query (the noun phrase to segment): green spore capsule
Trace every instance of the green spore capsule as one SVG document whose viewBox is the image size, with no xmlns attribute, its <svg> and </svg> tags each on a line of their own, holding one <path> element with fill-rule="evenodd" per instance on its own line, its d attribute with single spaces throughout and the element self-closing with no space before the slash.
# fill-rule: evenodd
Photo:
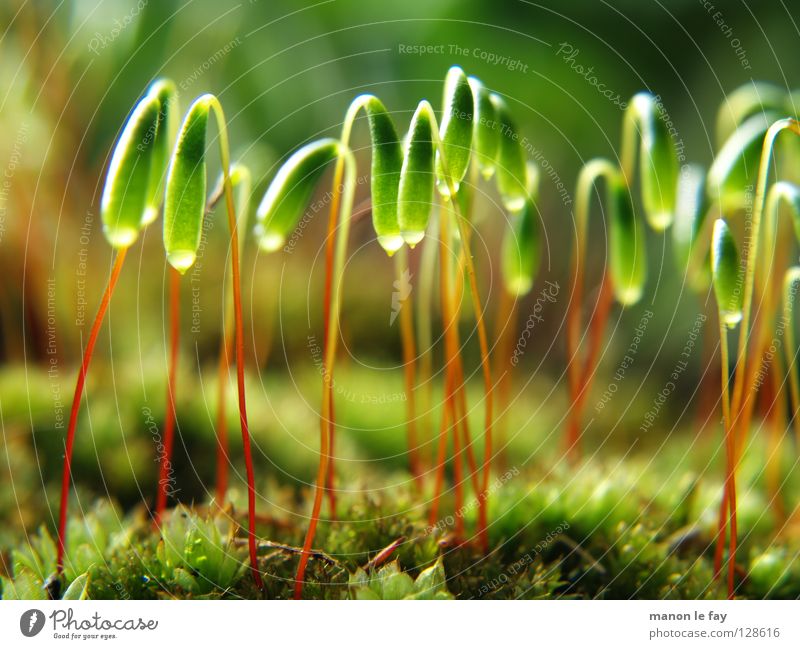
<svg viewBox="0 0 800 649">
<path fill-rule="evenodd" d="M 154 146 L 148 185 L 148 195 L 146 208 L 142 220 L 142 225 L 149 225 L 156 219 L 163 199 L 165 178 L 172 145 L 176 137 L 178 125 L 178 114 L 177 91 L 174 82 L 168 79 L 157 79 L 149 88 L 148 95 L 157 97 L 160 107 L 157 128 L 153 134 L 154 140 Z"/>
<path fill-rule="evenodd" d="M 383 103 L 374 95 L 361 95 L 352 102 L 348 110 L 347 122 L 353 120 L 357 112 L 363 108 L 368 119 L 371 142 L 371 179 L 372 221 L 378 242 L 391 257 L 404 243 L 398 220 L 398 194 L 401 168 L 403 161 L 402 145 L 393 122 Z"/>
<path fill-rule="evenodd" d="M 631 111 L 638 126 L 640 137 L 640 165 L 642 200 L 648 222 L 655 231 L 662 231 L 671 225 L 675 209 L 678 180 L 678 161 L 675 147 L 665 119 L 663 108 L 658 100 L 649 93 L 638 93 L 632 98 L 627 110 Z"/>
<path fill-rule="evenodd" d="M 500 137 L 495 176 L 498 190 L 505 208 L 512 212 L 521 210 L 524 206 L 527 199 L 525 153 L 522 146 L 522 141 L 506 103 L 500 96 L 493 93 L 491 98 L 496 114 L 496 123 Z"/>
<path fill-rule="evenodd" d="M 436 158 L 437 187 L 442 196 L 449 198 L 452 192 L 457 192 L 469 166 L 472 148 L 474 107 L 472 90 L 466 76 L 459 66 L 449 68 L 445 81 L 443 111 L 439 134 L 444 154 L 444 165 L 438 151 Z"/>
<path fill-rule="evenodd" d="M 674 224 L 672 228 L 673 245 L 677 266 L 682 269 L 688 269 L 693 256 L 702 231 L 708 209 L 708 202 L 705 191 L 706 173 L 699 165 L 689 165 L 682 170 L 679 181 Z M 698 289 L 708 285 L 710 278 L 710 269 L 707 263 L 698 270 L 700 277 L 690 277 L 689 281 Z"/>
<path fill-rule="evenodd" d="M 709 199 L 718 202 L 722 212 L 732 212 L 742 208 L 752 199 L 753 188 L 756 182 L 765 134 L 772 123 L 778 119 L 780 115 L 776 113 L 759 113 L 747 119 L 727 140 L 713 162 L 708 174 L 707 190 Z"/>
<path fill-rule="evenodd" d="M 268 188 L 256 212 L 255 236 L 261 249 L 267 252 L 273 252 L 283 247 L 287 238 L 296 226 L 308 204 L 315 186 L 329 163 L 337 158 L 339 151 L 339 140 L 327 138 L 307 144 L 293 154 L 281 167 Z"/>
<path fill-rule="evenodd" d="M 432 108 L 426 101 L 422 101 L 414 113 L 406 140 L 399 184 L 398 209 L 398 218 L 400 230 L 404 241 L 412 248 L 423 239 L 428 224 L 434 192 L 434 154 Z"/>
<path fill-rule="evenodd" d="M 160 107 L 159 98 L 148 94 L 138 102 L 125 125 L 114 149 L 105 181 L 100 208 L 104 234 L 113 248 L 127 248 L 135 242 L 142 227 L 148 200 L 151 167 L 153 162 Z"/>
<path fill-rule="evenodd" d="M 206 136 L 208 119 L 213 95 L 202 95 L 191 105 L 184 119 L 170 163 L 166 184 L 163 238 L 168 261 L 179 273 L 184 273 L 194 264 L 201 237 L 206 201 L 207 174 L 206 169 Z"/>
<path fill-rule="evenodd" d="M 738 87 L 724 98 L 717 112 L 716 128 L 718 145 L 722 146 L 735 131 L 749 118 L 757 114 L 767 112 L 793 116 L 794 110 L 790 94 L 785 89 L 771 83 L 755 81 L 750 81 Z"/>
<path fill-rule="evenodd" d="M 742 320 L 743 284 L 743 270 L 741 266 L 738 249 L 725 219 L 717 219 L 714 224 L 711 252 L 713 286 L 721 321 L 729 328 L 735 327 Z"/>
<path fill-rule="evenodd" d="M 497 116 L 494 103 L 491 98 L 491 94 L 481 81 L 474 77 L 470 76 L 468 82 L 473 94 L 474 109 L 473 126 L 473 146 L 478 167 L 484 179 L 489 180 L 495 173 L 497 156 L 500 145 L 500 128 L 497 122 Z"/>
<path fill-rule="evenodd" d="M 522 210 L 510 215 L 510 226 L 505 233 L 501 250 L 503 279 L 505 288 L 511 295 L 522 296 L 531 290 L 540 265 L 541 233 L 538 210 L 536 204 L 538 193 L 538 170 L 529 163 L 528 168 L 529 181 L 528 179 L 529 196 Z"/>
<path fill-rule="evenodd" d="M 615 297 L 620 304 L 627 306 L 634 304 L 641 298 L 646 280 L 646 258 L 644 229 L 640 220 L 635 218 L 633 203 L 630 191 L 621 174 L 609 179 L 608 194 L 608 209 L 610 221 L 609 232 L 609 257 L 610 271 Z"/>
</svg>

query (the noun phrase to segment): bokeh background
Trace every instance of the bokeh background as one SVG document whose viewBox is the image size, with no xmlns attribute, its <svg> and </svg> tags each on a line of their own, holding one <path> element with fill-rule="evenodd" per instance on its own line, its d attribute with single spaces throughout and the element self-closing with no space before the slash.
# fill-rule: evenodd
<svg viewBox="0 0 800 649">
<path fill-rule="evenodd" d="M 570 296 L 567 268 L 574 232 L 571 198 L 579 169 L 588 158 L 618 155 L 623 102 L 643 88 L 661 96 L 686 161 L 708 165 L 717 149 L 714 122 L 725 93 L 756 78 L 792 88 L 797 84 L 797 6 L 779 1 L 640 0 L 555 2 L 444 0 L 290 2 L 286 0 L 198 1 L 115 0 L 70 2 L 9 0 L 0 6 L 0 312 L 0 402 L 4 444 L 0 466 L 0 510 L 9 530 L 51 521 L 65 425 L 79 357 L 113 257 L 99 227 L 98 204 L 109 153 L 128 112 L 153 79 L 166 74 L 178 83 L 182 108 L 203 91 L 217 93 L 226 109 L 235 157 L 253 169 L 257 201 L 281 161 L 301 144 L 323 135 L 337 136 L 347 105 L 361 91 L 380 95 L 402 131 L 421 97 L 440 107 L 441 83 L 448 67 L 457 64 L 509 99 L 522 134 L 532 143 L 543 169 L 539 204 L 545 236 L 542 268 L 535 289 L 518 307 L 522 327 L 546 281 L 559 282 L 562 290 L 528 344 L 517 375 L 507 452 L 523 460 L 557 454 L 565 407 L 563 318 Z M 309 336 L 321 339 L 321 269 L 326 210 L 311 213 L 293 252 L 266 256 L 249 239 L 243 261 L 251 415 L 260 480 L 287 484 L 308 484 L 314 471 L 320 381 Z M 80 494 L 110 494 L 127 505 L 152 499 L 156 466 L 147 412 L 161 425 L 166 369 L 166 265 L 157 224 L 147 231 L 128 262 L 97 351 L 79 428 L 75 476 Z M 700 314 L 712 313 L 713 302 L 688 290 L 683 271 L 675 266 L 669 238 L 649 234 L 650 278 L 641 304 L 612 312 L 587 442 L 592 452 L 650 457 L 668 439 L 682 462 L 710 421 L 712 450 L 718 443 L 716 414 L 699 418 L 705 375 L 716 377 L 715 343 L 699 344 L 675 393 L 647 435 L 638 430 Z M 405 467 L 401 359 L 397 328 L 391 325 L 393 267 L 374 241 L 368 218 L 354 226 L 344 303 L 339 457 L 342 474 L 355 475 L 365 467 L 399 472 Z M 205 499 L 213 476 L 215 368 L 224 304 L 225 230 L 218 219 L 208 231 L 198 273 L 186 284 L 178 404 L 180 431 L 175 460 L 181 500 Z M 505 221 L 491 186 L 482 197 L 474 249 L 491 320 L 499 294 L 497 252 Z M 594 408 L 647 310 L 652 311 L 634 364 L 607 408 Z M 481 418 L 477 347 L 466 306 L 463 334 L 477 429 Z M 589 277 L 599 278 L 606 254 L 604 223 L 593 224 Z M 232 466 L 240 468 L 235 411 L 231 400 Z M 702 328 L 701 339 L 714 340 L 713 316 Z M 360 166 L 367 170 L 368 152 L 359 152 Z M 276 506 L 264 495 L 260 507 Z M 211 150 L 211 169 L 220 169 Z"/>
</svg>

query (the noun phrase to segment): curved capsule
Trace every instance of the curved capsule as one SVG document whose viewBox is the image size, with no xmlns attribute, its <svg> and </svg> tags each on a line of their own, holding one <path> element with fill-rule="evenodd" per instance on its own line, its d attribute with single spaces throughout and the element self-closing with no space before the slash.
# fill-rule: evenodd
<svg viewBox="0 0 800 649">
<path fill-rule="evenodd" d="M 609 230 L 609 259 L 610 273 L 615 296 L 618 302 L 625 306 L 634 304 L 640 299 L 643 292 L 647 271 L 644 229 L 640 220 L 635 218 L 631 193 L 623 177 L 619 175 L 609 178 L 608 194 Z"/>
<path fill-rule="evenodd" d="M 368 120 L 371 140 L 371 190 L 373 226 L 379 243 L 390 256 L 403 245 L 398 218 L 398 194 L 400 174 L 403 160 L 402 147 L 392 119 L 382 102 L 374 95 L 361 95 L 352 102 L 349 108 L 346 123 L 350 123 L 360 109 L 364 109 Z"/>
<path fill-rule="evenodd" d="M 148 225 L 156 219 L 163 197 L 164 185 L 172 144 L 175 139 L 178 126 L 177 122 L 178 118 L 177 90 L 174 81 L 167 79 L 157 79 L 150 87 L 148 94 L 157 98 L 160 105 L 157 128 L 154 134 L 154 147 L 149 179 L 147 205 L 142 221 L 142 225 Z"/>
<path fill-rule="evenodd" d="M 675 208 L 678 179 L 678 160 L 673 140 L 666 123 L 663 107 L 657 99 L 649 93 L 638 93 L 633 97 L 626 111 L 630 111 L 638 126 L 640 138 L 640 166 L 642 201 L 649 224 L 655 231 L 664 231 L 672 222 Z"/>
<path fill-rule="evenodd" d="M 777 181 L 771 185 L 768 191 L 765 203 L 766 208 L 765 237 L 765 244 L 771 251 L 773 244 L 772 240 L 777 229 L 777 223 L 781 204 L 786 205 L 789 209 L 796 238 L 800 242 L 800 187 L 788 181 Z"/>
<path fill-rule="evenodd" d="M 681 173 L 678 185 L 678 192 L 675 211 L 675 220 L 672 228 L 673 244 L 677 266 L 683 270 L 689 269 L 697 245 L 702 231 L 709 205 L 705 191 L 706 174 L 702 167 L 693 164 L 686 167 Z M 689 278 L 690 282 L 698 288 L 707 286 L 711 277 L 701 271 L 701 276 Z M 705 263 L 703 269 L 708 268 Z"/>
<path fill-rule="evenodd" d="M 709 169 L 707 189 L 709 198 L 718 202 L 722 212 L 732 212 L 745 206 L 750 199 L 757 177 L 764 137 L 771 124 L 780 116 L 776 113 L 759 113 L 749 118 L 728 138 Z"/>
<path fill-rule="evenodd" d="M 398 222 L 403 239 L 412 248 L 423 239 L 428 223 L 434 192 L 434 153 L 432 109 L 429 103 L 423 100 L 418 106 L 412 119 L 405 145 L 399 183 L 398 206 Z"/>
<path fill-rule="evenodd" d="M 454 65 L 448 72 L 445 80 L 443 117 L 441 121 L 439 134 L 447 168 L 443 168 L 441 157 L 437 151 L 436 162 L 437 186 L 442 196 L 450 196 L 451 188 L 457 192 L 469 166 L 472 151 L 473 119 L 474 108 L 472 91 L 466 76 L 460 67 Z"/>
<path fill-rule="evenodd" d="M 538 170 L 529 163 L 528 168 L 529 182 L 529 196 L 522 210 L 510 216 L 510 226 L 505 233 L 502 246 L 502 263 L 503 279 L 506 290 L 512 295 L 519 296 L 526 294 L 531 290 L 540 265 L 541 233 L 537 206 L 538 192 Z"/>
<path fill-rule="evenodd" d="M 148 94 L 138 102 L 127 121 L 115 146 L 105 181 L 100 208 L 104 234 L 113 248 L 126 248 L 135 242 L 142 227 L 147 203 L 152 162 L 154 155 L 154 144 L 157 133 L 160 106 L 158 98 Z"/>
<path fill-rule="evenodd" d="M 163 239 L 168 261 L 179 272 L 184 273 L 194 264 L 201 237 L 206 201 L 207 178 L 206 167 L 206 133 L 212 95 L 201 95 L 189 108 L 183 122 L 170 163 L 166 184 Z"/>
<path fill-rule="evenodd" d="M 473 128 L 473 146 L 477 163 L 483 177 L 488 180 L 494 175 L 496 167 L 496 160 L 500 143 L 500 132 L 495 107 L 491 98 L 491 94 L 481 81 L 470 75 L 468 82 L 472 91 L 474 105 Z"/>
<path fill-rule="evenodd" d="M 495 108 L 500 139 L 499 144 L 496 169 L 496 179 L 497 187 L 504 205 L 508 210 L 514 212 L 523 208 L 527 199 L 525 153 L 522 147 L 522 142 L 506 103 L 499 95 L 491 93 L 491 101 Z"/>
<path fill-rule="evenodd" d="M 774 112 L 786 116 L 794 114 L 793 105 L 789 93 L 783 88 L 771 83 L 765 82 L 751 81 L 740 86 L 724 98 L 718 110 L 716 126 L 718 146 L 722 146 L 744 121 L 756 114 L 767 112 Z"/>
<path fill-rule="evenodd" d="M 255 234 L 261 249 L 270 252 L 280 249 L 296 225 L 307 206 L 315 186 L 326 166 L 339 155 L 339 141 L 327 138 L 307 144 L 293 154 L 282 166 L 268 188 L 256 212 L 256 221 Z"/>
<path fill-rule="evenodd" d="M 728 226 L 724 219 L 717 219 L 714 224 L 711 252 L 713 285 L 721 321 L 730 328 L 734 327 L 742 320 L 742 292 L 743 276 L 738 249 Z"/>
</svg>

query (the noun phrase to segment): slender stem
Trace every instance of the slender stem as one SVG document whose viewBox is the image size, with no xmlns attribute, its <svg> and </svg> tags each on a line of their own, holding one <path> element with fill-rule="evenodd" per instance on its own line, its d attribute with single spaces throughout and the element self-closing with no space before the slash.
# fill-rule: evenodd
<svg viewBox="0 0 800 649">
<path fill-rule="evenodd" d="M 699 386 L 700 398 L 697 408 L 696 417 L 698 429 L 704 431 L 713 418 L 713 414 L 716 408 L 716 397 L 713 385 L 714 380 L 713 366 L 717 360 L 714 351 L 716 341 L 714 339 L 715 333 L 713 327 L 705 327 L 701 343 L 701 368 L 711 368 L 704 373 Z"/>
<path fill-rule="evenodd" d="M 216 439 L 217 443 L 216 456 L 216 501 L 221 507 L 224 503 L 226 498 L 228 481 L 228 434 L 226 410 L 228 379 L 229 381 L 229 360 L 233 353 L 234 331 L 229 325 L 233 317 L 225 319 L 225 329 L 220 345 L 218 364 L 217 407 L 216 426 Z"/>
<path fill-rule="evenodd" d="M 329 213 L 325 255 L 326 265 L 323 301 L 324 324 L 323 329 L 323 356 L 325 356 L 331 317 L 331 297 L 333 274 L 336 233 L 341 196 L 341 186 L 344 170 L 343 157 L 337 158 L 333 177 L 332 196 Z M 335 472 L 335 466 L 333 453 L 335 438 L 335 416 L 333 372 L 334 368 L 332 364 L 328 369 L 329 375 L 323 378 L 323 389 L 328 391 L 328 409 L 322 411 L 322 415 L 328 422 L 328 436 L 331 450 L 325 482 L 325 487 L 328 499 L 329 516 L 334 519 L 336 515 Z"/>
<path fill-rule="evenodd" d="M 463 449 L 459 432 L 459 427 L 456 422 L 454 394 L 451 393 L 448 397 L 451 403 L 450 408 L 453 415 L 453 420 L 451 426 L 453 445 L 453 469 L 454 491 L 455 531 L 456 538 L 460 540 L 464 538 L 464 532 L 463 505 L 464 501 L 463 488 L 464 479 L 463 474 Z"/>
<path fill-rule="evenodd" d="M 160 526 L 169 493 L 170 474 L 172 467 L 172 451 L 174 444 L 174 438 L 176 410 L 175 406 L 176 384 L 180 331 L 180 294 L 181 274 L 175 269 L 170 266 L 170 333 L 168 378 L 164 427 L 164 449 L 160 459 L 160 464 L 157 497 L 154 517 L 156 526 Z"/>
<path fill-rule="evenodd" d="M 469 424 L 466 391 L 466 386 L 462 358 L 460 351 L 461 345 L 458 326 L 452 328 L 453 343 L 452 347 L 459 351 L 453 357 L 454 371 L 454 395 L 456 400 L 454 417 L 457 419 L 456 424 L 460 429 L 464 440 L 463 445 L 465 450 L 475 497 L 478 498 L 482 490 L 480 484 L 482 477 L 478 469 L 473 450 Z M 463 298 L 463 291 L 465 263 L 465 246 L 462 245 L 459 254 L 454 281 L 455 285 L 449 297 L 449 309 L 453 319 L 458 322 L 458 311 L 457 304 L 460 304 Z"/>
<path fill-rule="evenodd" d="M 344 260 L 347 250 L 352 209 L 356 183 L 356 167 L 353 155 L 345 145 L 340 143 L 340 159 L 344 159 L 345 171 L 344 188 L 339 218 L 339 231 L 336 240 L 330 308 L 331 314 L 325 342 L 322 371 L 323 375 L 322 415 L 320 421 L 320 457 L 311 516 L 295 578 L 294 598 L 299 600 L 302 596 L 305 572 L 319 519 L 320 510 L 325 489 L 331 450 L 330 443 L 330 422 L 327 415 L 331 412 L 332 398 L 332 390 L 328 388 L 331 381 L 330 370 L 334 364 L 339 333 L 339 316 L 343 278 Z"/>
<path fill-rule="evenodd" d="M 220 507 L 224 505 L 227 493 L 229 460 L 228 453 L 227 401 L 230 360 L 234 353 L 234 323 L 235 317 L 232 290 L 225 292 L 225 306 L 223 324 L 223 334 L 220 341 L 218 364 L 217 406 L 216 429 L 216 479 L 215 500 Z M 234 165 L 235 170 L 231 175 L 231 182 L 236 184 L 237 199 L 235 203 L 239 208 L 238 221 L 238 229 L 245 229 L 247 222 L 250 190 L 252 186 L 250 174 L 246 167 Z M 207 211 L 212 210 L 224 192 L 223 185 L 207 204 Z M 244 250 L 244 236 L 238 240 L 240 257 Z M 222 280 L 227 282 L 227 271 Z M 266 357 L 261 363 L 266 364 Z"/>
<path fill-rule="evenodd" d="M 212 98 L 210 104 L 214 112 L 219 132 L 220 152 L 223 174 L 223 181 L 230 234 L 231 254 L 231 265 L 233 288 L 238 401 L 248 487 L 248 540 L 251 571 L 257 588 L 263 589 L 263 582 L 258 568 L 255 529 L 256 519 L 254 474 L 252 456 L 250 435 L 247 415 L 244 373 L 244 343 L 242 317 L 238 225 L 235 211 L 230 171 L 229 143 L 226 123 L 222 106 L 216 98 Z"/>
<path fill-rule="evenodd" d="M 396 290 L 401 296 L 398 306 L 399 312 L 404 368 L 404 378 L 406 395 L 407 421 L 406 425 L 410 470 L 417 487 L 421 487 L 422 472 L 419 454 L 419 444 L 417 436 L 416 407 L 415 399 L 416 379 L 416 357 L 417 353 L 415 341 L 412 300 L 409 295 L 405 295 L 405 277 L 408 272 L 408 255 L 405 247 L 401 247 L 395 255 Z"/>
<path fill-rule="evenodd" d="M 603 159 L 595 159 L 589 161 L 580 171 L 577 184 L 575 213 L 576 229 L 576 242 L 571 260 L 572 272 L 572 295 L 567 308 L 567 325 L 566 332 L 567 354 L 567 373 L 571 404 L 565 440 L 565 448 L 573 461 L 579 457 L 581 401 L 581 386 L 585 373 L 582 369 L 581 356 L 579 352 L 584 281 L 584 261 L 586 257 L 589 208 L 593 188 L 600 178 L 608 179 L 616 175 L 618 171 L 611 162 Z"/>
<path fill-rule="evenodd" d="M 430 514 L 431 526 L 435 523 L 438 510 L 438 506 L 443 485 L 446 461 L 446 446 L 447 430 L 456 430 L 454 404 L 455 378 L 454 367 L 459 344 L 455 336 L 458 327 L 452 307 L 451 270 L 450 257 L 447 252 L 450 239 L 449 223 L 446 209 L 442 209 L 439 221 L 439 262 L 440 296 L 444 342 L 444 372 L 445 376 L 444 399 L 439 437 L 433 500 Z"/>
<path fill-rule="evenodd" d="M 453 463 L 455 534 L 459 540 L 463 539 L 464 532 L 463 511 L 463 459 L 459 431 L 460 425 L 465 419 L 459 421 L 456 394 L 463 394 L 464 384 L 463 375 L 460 371 L 461 363 L 460 343 L 458 330 L 459 322 L 456 296 L 461 290 L 455 277 L 451 256 L 447 254 L 447 248 L 452 238 L 447 209 L 445 209 L 440 220 L 440 288 L 446 344 L 445 349 L 445 370 L 448 378 L 445 399 L 445 406 L 448 412 L 450 429 L 453 442 Z M 461 263 L 457 267 L 461 272 Z"/>
<path fill-rule="evenodd" d="M 122 247 L 117 252 L 109 280 L 93 323 L 84 353 L 76 384 L 67 432 L 62 478 L 58 532 L 57 555 L 57 570 L 59 574 L 63 573 L 66 533 L 66 522 L 71 474 L 71 464 L 77 420 L 87 372 L 92 356 L 99 332 L 106 313 L 126 255 L 127 249 Z"/>
<path fill-rule="evenodd" d="M 768 408 L 769 431 L 768 436 L 768 454 L 766 470 L 766 480 L 767 491 L 776 519 L 776 528 L 781 529 L 786 519 L 781 492 L 780 467 L 782 438 L 784 430 L 783 411 L 784 405 L 781 381 L 781 371 L 777 356 L 771 366 L 770 373 L 772 391 L 770 395 L 771 399 Z"/>
<path fill-rule="evenodd" d="M 421 391 L 425 401 L 422 406 L 424 426 L 426 431 L 431 431 L 431 412 L 433 401 L 433 329 L 431 313 L 433 308 L 434 278 L 437 256 L 438 211 L 434 210 L 431 216 L 423 247 L 422 256 L 420 264 L 418 288 L 417 329 L 420 353 L 419 374 L 419 384 L 425 388 Z M 430 437 L 430 433 L 425 433 L 426 444 Z M 430 453 L 435 454 L 435 446 Z"/>
<path fill-rule="evenodd" d="M 429 526 L 433 527 L 437 523 L 439 503 L 443 487 L 446 459 L 447 431 L 451 421 L 451 411 L 449 405 L 451 401 L 450 396 L 452 389 L 452 375 L 446 368 L 445 373 L 445 380 L 443 405 L 441 411 L 441 419 L 438 436 L 437 453 L 435 464 L 435 472 L 434 488 L 429 515 Z"/>
<path fill-rule="evenodd" d="M 517 298 L 506 290 L 501 290 L 495 321 L 494 339 L 500 364 L 495 363 L 495 380 L 498 390 L 498 415 L 496 423 L 495 439 L 497 448 L 496 456 L 501 470 L 506 466 L 507 424 L 513 366 L 511 362 L 511 352 L 513 339 L 516 334 L 517 304 Z"/>
<path fill-rule="evenodd" d="M 729 510 L 728 503 L 728 484 L 726 479 L 724 482 L 723 494 L 720 503 L 718 518 L 717 533 L 715 541 L 714 566 L 714 578 L 718 579 L 721 574 L 724 554 L 727 524 L 727 514 Z"/>
<path fill-rule="evenodd" d="M 785 330 L 785 339 L 784 350 L 786 366 L 789 378 L 791 413 L 791 420 L 795 435 L 795 443 L 800 446 L 800 398 L 800 384 L 796 364 L 796 356 L 797 352 L 794 316 L 794 301 L 798 278 L 800 278 L 800 270 L 794 269 L 791 276 L 786 277 L 783 298 L 783 306 Z"/>
<path fill-rule="evenodd" d="M 590 319 L 589 328 L 589 348 L 586 355 L 584 368 L 580 378 L 573 404 L 574 417 L 568 440 L 568 449 L 573 453 L 573 459 L 580 457 L 581 449 L 581 436 L 579 427 L 587 397 L 591 392 L 591 386 L 597 370 L 604 333 L 613 299 L 610 276 L 606 273 L 601 281 L 596 307 Z"/>
<path fill-rule="evenodd" d="M 473 449 L 468 418 L 468 414 L 463 366 L 460 355 L 455 358 L 454 377 L 456 388 L 455 392 L 456 420 L 456 425 L 460 428 L 463 439 L 463 446 L 465 451 L 472 484 L 476 499 L 481 492 L 480 475 Z"/>
<path fill-rule="evenodd" d="M 729 356 L 726 326 L 720 317 L 720 331 L 722 402 L 726 449 L 726 491 L 728 496 L 729 512 L 728 524 L 730 533 L 729 538 L 728 594 L 728 599 L 733 599 L 734 591 L 735 561 L 737 538 L 737 516 L 735 470 L 736 462 L 736 453 L 734 432 L 731 419 L 731 412 L 729 382 Z"/>
</svg>

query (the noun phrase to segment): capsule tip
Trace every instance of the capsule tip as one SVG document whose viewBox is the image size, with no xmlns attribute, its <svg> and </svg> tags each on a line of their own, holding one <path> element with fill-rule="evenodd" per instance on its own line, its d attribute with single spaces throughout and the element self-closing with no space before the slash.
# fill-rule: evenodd
<svg viewBox="0 0 800 649">
<path fill-rule="evenodd" d="M 184 274 L 195 262 L 196 258 L 196 254 L 194 251 L 186 250 L 177 250 L 168 253 L 167 258 L 171 266 L 176 269 L 179 273 Z"/>
<path fill-rule="evenodd" d="M 394 235 L 379 235 L 377 238 L 378 242 L 390 257 L 403 246 L 404 241 L 402 236 L 398 234 Z"/>
<path fill-rule="evenodd" d="M 503 196 L 502 201 L 506 209 L 511 212 L 518 212 L 522 210 L 525 206 L 526 202 L 526 196 Z"/>
<path fill-rule="evenodd" d="M 155 221 L 158 215 L 158 208 L 155 206 L 147 206 L 144 211 L 142 217 L 141 224 L 143 227 L 149 225 Z"/>
<path fill-rule="evenodd" d="M 402 237 L 405 242 L 409 247 L 413 249 L 416 245 L 422 241 L 425 235 L 425 230 L 408 230 L 402 232 Z"/>
<path fill-rule="evenodd" d="M 258 243 L 260 249 L 266 252 L 274 252 L 283 247 L 285 241 L 285 237 L 279 234 L 271 232 L 266 232 L 258 233 L 257 231 Z"/>
<path fill-rule="evenodd" d="M 723 322 L 728 328 L 732 329 L 736 327 L 741 321 L 743 317 L 742 311 L 725 311 L 720 313 L 720 316 Z"/>
<path fill-rule="evenodd" d="M 631 306 L 639 301 L 643 292 L 641 286 L 624 286 L 622 287 L 615 287 L 615 296 L 618 302 L 623 306 Z"/>
<path fill-rule="evenodd" d="M 659 211 L 648 216 L 648 221 L 650 226 L 655 232 L 659 233 L 664 231 L 671 226 L 673 219 L 672 213 L 668 211 Z"/>
<path fill-rule="evenodd" d="M 111 226 L 113 227 L 105 226 L 104 231 L 106 238 L 111 246 L 117 249 L 127 248 L 133 244 L 138 237 L 139 232 L 138 228 Z"/>
<path fill-rule="evenodd" d="M 523 277 L 518 277 L 507 279 L 505 284 L 507 292 L 510 294 L 517 297 L 527 294 L 531 290 L 533 283 L 531 279 L 527 277 Z"/>
</svg>

